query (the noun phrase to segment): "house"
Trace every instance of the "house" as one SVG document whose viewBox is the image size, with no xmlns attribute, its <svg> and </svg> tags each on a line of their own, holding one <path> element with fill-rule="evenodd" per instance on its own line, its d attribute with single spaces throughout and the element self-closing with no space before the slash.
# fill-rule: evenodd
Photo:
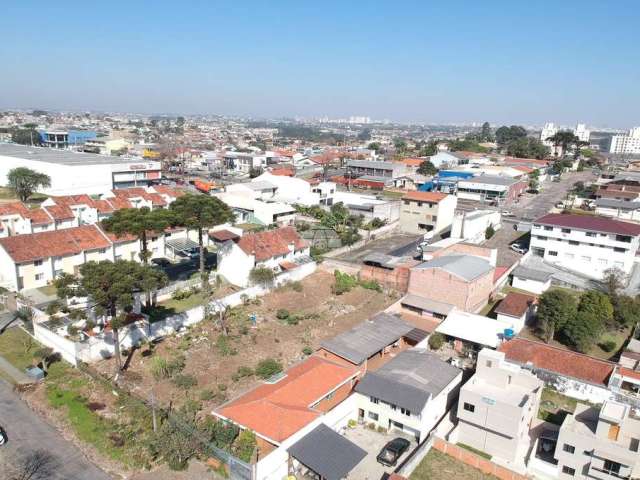
<svg viewBox="0 0 640 480">
<path fill-rule="evenodd" d="M 429 233 L 432 235 L 438 233 L 451 226 L 454 216 L 455 209 L 457 205 L 457 196 L 436 192 L 429 192 L 413 191 L 403 195 L 400 216 L 400 230 L 407 233 L 425 234 Z"/>
<path fill-rule="evenodd" d="M 543 293 L 551 287 L 552 277 L 552 273 L 547 271 L 530 268 L 519 264 L 512 272 L 512 286 L 520 290 L 524 290 L 539 295 Z"/>
<path fill-rule="evenodd" d="M 548 214 L 532 222 L 530 249 L 533 255 L 541 257 L 547 262 L 592 278 L 601 279 L 606 270 L 613 267 L 620 269 L 627 275 L 631 272 L 640 243 L 640 225 L 600 216 L 568 214 Z"/>
<path fill-rule="evenodd" d="M 399 219 L 400 215 L 400 202 L 395 200 L 382 199 L 372 195 L 368 195 L 352 192 L 336 191 L 333 195 L 333 204 L 342 203 L 349 211 L 351 215 L 363 215 L 366 222 L 377 218 L 391 223 Z"/>
<path fill-rule="evenodd" d="M 218 272 L 231 283 L 244 287 L 248 286 L 250 282 L 250 273 L 255 268 L 270 268 L 277 274 L 307 265 L 306 269 L 310 269 L 309 274 L 315 269 L 315 262 L 311 261 L 308 244 L 301 238 L 293 227 L 282 227 L 272 230 L 245 234 L 238 241 L 229 240 L 222 244 L 217 252 Z"/>
<path fill-rule="evenodd" d="M 373 424 L 386 430 L 397 430 L 414 436 L 418 442 L 422 441 L 445 414 L 456 399 L 462 378 L 462 371 L 443 361 L 425 349 L 412 348 L 401 352 L 378 370 L 367 373 L 355 386 L 359 422 Z"/>
<path fill-rule="evenodd" d="M 561 393 L 570 397 L 595 403 L 601 403 L 611 396 L 609 386 L 616 364 L 611 362 L 550 345 L 540 342 L 518 337 L 501 344 L 498 350 L 505 354 L 506 361 L 529 369 L 548 385 Z"/>
<path fill-rule="evenodd" d="M 499 211 L 493 210 L 475 210 L 470 212 L 463 211 L 455 213 L 452 224 L 451 231 L 451 238 L 461 239 L 467 243 L 478 244 L 483 243 L 486 239 L 486 235 L 487 229 L 491 226 L 496 231 L 501 228 L 501 215 Z"/>
<path fill-rule="evenodd" d="M 426 332 L 422 332 L 395 316 L 384 313 L 379 313 L 369 320 L 363 322 L 346 332 L 324 341 L 316 354 L 321 357 L 332 361 L 358 367 L 362 375 L 369 370 L 375 370 L 395 356 L 427 336 Z"/>
<path fill-rule="evenodd" d="M 225 187 L 225 191 L 228 193 L 240 195 L 244 195 L 252 199 L 264 201 L 270 201 L 275 200 L 275 196 L 278 189 L 277 185 L 267 180 L 253 181 L 257 179 L 253 179 L 249 182 L 232 184 Z"/>
<path fill-rule="evenodd" d="M 502 176 L 486 175 L 479 175 L 466 179 L 460 179 L 457 183 L 457 196 L 462 199 L 484 202 L 510 203 L 515 201 L 518 197 L 524 193 L 528 187 L 528 181 L 520 179 Z"/>
<path fill-rule="evenodd" d="M 392 180 L 392 185 L 394 188 L 411 191 L 421 190 L 425 184 L 431 182 L 433 177 L 419 174 L 417 173 L 411 173 L 396 178 Z"/>
<path fill-rule="evenodd" d="M 438 169 L 444 169 L 452 167 L 464 162 L 467 162 L 467 158 L 461 155 L 457 152 L 450 152 L 441 150 L 434 155 L 430 156 L 429 159 L 434 166 Z"/>
<path fill-rule="evenodd" d="M 387 179 L 392 179 L 409 173 L 409 169 L 405 164 L 398 162 L 375 161 L 367 160 L 349 160 L 346 165 L 346 168 L 352 178 L 365 176 L 372 177 L 379 177 Z"/>
<path fill-rule="evenodd" d="M 235 215 L 235 223 L 239 224 L 248 223 L 254 223 L 260 225 L 292 225 L 294 221 L 296 212 L 294 207 L 280 202 L 270 201 L 268 202 L 253 198 L 251 196 L 239 193 L 224 193 L 213 194 L 223 202 L 230 207 Z"/>
<path fill-rule="evenodd" d="M 276 190 L 274 196 L 274 200 L 289 204 L 298 204 L 306 206 L 312 206 L 321 204 L 321 196 L 315 189 L 325 188 L 317 186 L 313 188 L 309 182 L 303 179 L 291 176 L 275 175 L 269 172 L 266 172 L 250 181 L 250 183 L 265 182 L 275 186 Z M 327 186 L 329 191 L 334 190 L 330 193 L 335 193 L 335 183 L 332 190 L 331 186 Z M 324 196 L 325 199 L 330 197 Z"/>
<path fill-rule="evenodd" d="M 640 199 L 632 200 L 626 200 L 610 198 L 598 198 L 595 202 L 595 211 L 598 215 L 636 222 L 640 222 Z"/>
<path fill-rule="evenodd" d="M 474 350 L 479 350 L 485 347 L 496 349 L 502 342 L 505 337 L 506 330 L 513 330 L 513 322 L 494 319 L 484 316 L 463 311 L 453 308 L 443 321 L 436 327 L 435 331 L 454 341 L 454 349 L 458 352 L 462 352 L 466 346 L 470 346 Z"/>
<path fill-rule="evenodd" d="M 533 296 L 516 292 L 509 292 L 504 299 L 503 298 L 493 312 L 497 315 L 497 320 L 507 323 L 512 323 L 514 332 L 517 334 L 525 325 L 529 319 L 533 316 L 537 299 Z"/>
<path fill-rule="evenodd" d="M 248 153 L 242 152 L 228 151 L 223 154 L 223 162 L 226 169 L 241 175 L 248 175 L 252 171 L 263 169 L 267 166 L 267 157 L 263 154 Z"/>
<path fill-rule="evenodd" d="M 459 253 L 455 250 L 445 249 L 441 254 L 412 268 L 410 275 L 407 296 L 401 301 L 416 313 L 429 314 L 431 306 L 437 307 L 439 315 L 446 316 L 454 306 L 462 311 L 477 312 L 487 303 L 493 290 L 494 275 L 495 267 L 490 258 L 469 254 Z M 424 305 L 424 300 L 431 305 Z"/>
<path fill-rule="evenodd" d="M 521 462 L 526 456 L 530 446 L 529 432 L 532 420 L 536 418 L 544 383 L 530 372 L 505 361 L 505 354 L 485 348 L 479 353 L 475 375 L 461 387 L 458 402 L 458 412 L 457 441 L 504 461 L 514 463 Z"/>
<path fill-rule="evenodd" d="M 636 408 L 626 403 L 608 400 L 599 407 L 579 403 L 573 413 L 566 416 L 559 430 L 554 457 L 557 461 L 557 478 L 565 480 L 574 479 L 618 479 L 637 478 L 640 473 L 640 416 Z"/>
<path fill-rule="evenodd" d="M 268 380 L 243 395 L 228 402 L 211 413 L 218 419 L 231 422 L 241 428 L 253 431 L 257 438 L 257 454 L 258 460 L 254 467 L 254 479 L 259 480 L 282 478 L 288 476 L 291 457 L 301 460 L 305 452 L 292 447 L 305 437 L 324 425 L 334 431 L 346 427 L 348 420 L 352 419 L 354 403 L 349 398 L 359 372 L 356 368 L 340 365 L 316 356 L 312 356 L 276 376 Z M 310 467 L 320 468 L 313 461 Z M 336 437 L 330 436 L 334 442 Z"/>
</svg>

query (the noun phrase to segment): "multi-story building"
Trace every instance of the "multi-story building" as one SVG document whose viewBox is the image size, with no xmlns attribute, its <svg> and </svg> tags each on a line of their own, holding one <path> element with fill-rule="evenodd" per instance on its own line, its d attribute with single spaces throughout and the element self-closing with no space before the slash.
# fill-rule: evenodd
<svg viewBox="0 0 640 480">
<path fill-rule="evenodd" d="M 472 378 L 461 387 L 458 403 L 458 442 L 472 447 L 505 461 L 515 463 L 524 459 L 530 446 L 529 432 L 532 420 L 536 417 L 543 388 L 543 382 L 530 372 L 506 361 L 504 353 L 485 348 L 479 353 L 476 372 Z"/>
<path fill-rule="evenodd" d="M 540 135 L 540 139 L 542 143 L 550 148 L 554 146 L 552 142 L 547 139 L 553 137 L 558 131 L 558 127 L 553 123 L 546 123 L 542 129 Z"/>
<path fill-rule="evenodd" d="M 346 166 L 347 170 L 351 176 L 355 177 L 364 176 L 372 177 L 395 178 L 409 173 L 409 170 L 406 165 L 400 162 L 373 161 L 367 160 L 349 160 Z"/>
<path fill-rule="evenodd" d="M 400 228 L 403 232 L 420 234 L 424 234 L 428 233 L 435 234 L 440 232 L 452 224 L 457 203 L 457 196 L 436 192 L 429 192 L 413 191 L 403 195 L 400 216 Z"/>
<path fill-rule="evenodd" d="M 602 278 L 604 271 L 610 268 L 618 268 L 627 274 L 631 272 L 640 243 L 640 225 L 598 216 L 566 214 L 548 214 L 534 221 L 531 231 L 531 242 L 530 247 L 533 254 L 541 257 L 548 262 L 593 278 Z"/>
<path fill-rule="evenodd" d="M 66 148 L 71 146 L 82 145 L 87 141 L 96 139 L 97 135 L 95 131 L 85 130 L 40 130 L 39 132 L 41 143 L 48 147 L 55 148 Z"/>
<path fill-rule="evenodd" d="M 590 138 L 590 130 L 587 129 L 585 124 L 579 123 L 578 123 L 574 129 L 573 132 L 576 137 L 581 141 L 584 142 L 589 142 Z"/>
<path fill-rule="evenodd" d="M 467 179 L 460 179 L 457 183 L 457 195 L 459 198 L 484 202 L 493 202 L 502 203 L 515 201 L 518 197 L 524 193 L 528 186 L 528 182 L 526 180 L 502 176 L 486 175 L 480 175 Z"/>
<path fill-rule="evenodd" d="M 640 127 L 636 127 L 629 130 L 628 134 L 624 135 L 615 135 L 611 138 L 611 142 L 609 152 L 611 153 L 636 155 L 640 154 Z"/>
</svg>

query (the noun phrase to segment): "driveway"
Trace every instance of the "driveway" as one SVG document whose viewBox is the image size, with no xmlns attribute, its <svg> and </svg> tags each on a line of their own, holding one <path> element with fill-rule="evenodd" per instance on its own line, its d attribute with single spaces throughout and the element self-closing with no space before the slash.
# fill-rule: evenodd
<svg viewBox="0 0 640 480">
<path fill-rule="evenodd" d="M 510 249 L 510 245 L 514 243 L 519 243 L 528 248 L 530 236 L 528 232 L 520 232 L 513 229 L 513 224 L 504 222 L 499 230 L 490 239 L 485 241 L 482 245 L 484 247 L 497 249 L 497 266 L 509 267 L 521 259 L 522 255 Z"/>
<path fill-rule="evenodd" d="M 402 432 L 393 430 L 388 433 L 380 433 L 358 424 L 355 428 L 347 428 L 344 437 L 354 443 L 367 452 L 367 456 L 349 473 L 349 478 L 360 480 L 379 480 L 386 473 L 392 473 L 404 460 L 417 445 L 415 438 Z M 392 467 L 387 467 L 377 462 L 376 458 L 386 443 L 398 437 L 405 438 L 411 442 L 409 449 L 399 458 L 397 464 Z"/>
<path fill-rule="evenodd" d="M 336 259 L 360 264 L 365 257 L 374 252 L 379 253 L 396 256 L 411 256 L 415 255 L 417 246 L 423 239 L 423 235 L 399 234 L 394 234 L 371 241 L 359 249 L 348 251 L 336 257 Z"/>
<path fill-rule="evenodd" d="M 68 442 L 52 427 L 36 414 L 29 409 L 26 405 L 12 390 L 11 386 L 6 382 L 0 379 L 0 424 L 6 432 L 8 437 L 8 442 L 0 448 L 0 472 L 5 471 L 5 465 L 22 456 L 41 449 L 47 451 L 53 458 L 51 475 L 46 478 L 53 480 L 111 480 L 108 475 L 87 460 L 75 446 Z"/>
</svg>

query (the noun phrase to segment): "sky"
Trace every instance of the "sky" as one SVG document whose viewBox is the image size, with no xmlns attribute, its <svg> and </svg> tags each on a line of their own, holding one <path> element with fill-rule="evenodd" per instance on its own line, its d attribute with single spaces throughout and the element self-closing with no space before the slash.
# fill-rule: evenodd
<svg viewBox="0 0 640 480">
<path fill-rule="evenodd" d="M 238 0 L 234 1 L 69 1 L 5 0 L 0 13 L 0 108 L 34 108 L 87 111 L 237 115 L 259 118 L 327 116 L 334 119 L 358 115 L 401 122 L 448 123 L 475 122 L 538 124 L 548 121 L 569 125 L 581 121 L 593 126 L 627 128 L 640 123 L 640 10 L 636 0 L 584 1 L 511 0 L 387 1 Z"/>
</svg>

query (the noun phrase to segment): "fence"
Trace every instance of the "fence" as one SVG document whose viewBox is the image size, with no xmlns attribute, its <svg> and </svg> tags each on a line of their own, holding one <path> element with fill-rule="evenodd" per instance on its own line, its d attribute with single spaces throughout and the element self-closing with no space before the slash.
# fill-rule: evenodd
<svg viewBox="0 0 640 480">
<path fill-rule="evenodd" d="M 412 473 L 432 448 L 434 439 L 433 433 L 430 433 L 424 441 L 415 449 L 411 453 L 395 470 L 394 473 L 407 477 Z"/>
<path fill-rule="evenodd" d="M 359 232 L 364 238 L 350 245 L 333 250 L 324 255 L 327 258 L 332 258 L 347 252 L 358 249 L 364 246 L 368 243 L 378 238 L 383 238 L 393 233 L 397 228 L 400 222 L 396 221 L 375 230 L 370 231 L 366 230 L 360 230 Z"/>
<path fill-rule="evenodd" d="M 442 452 L 488 475 L 492 475 L 502 480 L 528 480 L 527 477 L 494 463 L 468 450 L 449 443 L 442 439 L 436 437 L 433 442 L 433 448 Z"/>
</svg>

